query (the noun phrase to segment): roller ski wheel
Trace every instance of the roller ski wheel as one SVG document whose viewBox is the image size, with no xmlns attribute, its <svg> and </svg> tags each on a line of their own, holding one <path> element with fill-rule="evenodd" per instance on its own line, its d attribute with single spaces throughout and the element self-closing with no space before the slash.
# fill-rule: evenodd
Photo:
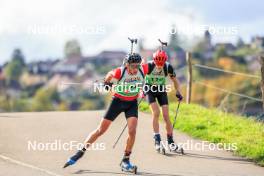
<svg viewBox="0 0 264 176">
<path fill-rule="evenodd" d="M 185 153 L 183 148 L 180 148 L 180 152 L 183 156 Z"/>
<path fill-rule="evenodd" d="M 163 145 L 161 144 L 155 144 L 155 148 L 157 152 L 161 154 L 166 155 L 166 151 Z"/>
<path fill-rule="evenodd" d="M 122 161 L 120 165 L 121 165 L 121 171 L 130 173 L 137 174 L 137 168 L 138 170 L 137 166 L 131 164 L 129 160 L 127 161 Z"/>
<path fill-rule="evenodd" d="M 69 167 L 67 166 L 74 165 L 84 154 L 84 152 L 82 151 L 78 151 L 77 153 L 68 159 L 68 160 L 63 167 L 64 168 Z"/>
<path fill-rule="evenodd" d="M 178 146 L 177 146 L 175 143 L 173 147 L 170 146 L 169 148 L 170 152 L 171 152 L 183 155 L 185 154 L 184 151 L 184 149 L 183 148 Z M 170 145 L 171 145 L 171 144 L 170 143 Z"/>
<path fill-rule="evenodd" d="M 164 145 L 163 147 L 161 139 L 160 134 L 155 134 L 153 138 L 154 138 L 154 145 L 157 152 L 161 154 L 166 155 L 166 151 Z"/>
<path fill-rule="evenodd" d="M 184 151 L 184 149 L 183 148 L 179 148 L 176 150 L 171 150 L 170 148 L 170 152 L 171 152 L 183 155 L 185 154 Z"/>
</svg>

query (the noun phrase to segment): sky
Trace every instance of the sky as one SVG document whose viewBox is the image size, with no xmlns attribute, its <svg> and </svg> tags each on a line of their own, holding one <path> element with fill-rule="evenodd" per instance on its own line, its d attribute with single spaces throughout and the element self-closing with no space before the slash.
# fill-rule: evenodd
<svg viewBox="0 0 264 176">
<path fill-rule="evenodd" d="M 77 39 L 81 44 L 83 55 L 93 55 L 98 53 L 103 50 L 129 50 L 129 44 L 127 37 L 143 38 L 145 47 L 150 48 L 154 47 L 158 45 L 157 39 L 167 40 L 170 33 L 176 30 L 182 37 L 182 41 L 189 44 L 184 48 L 188 50 L 190 45 L 198 41 L 205 29 L 210 29 L 213 37 L 213 42 L 235 42 L 240 35 L 247 43 L 253 35 L 264 35 L 264 12 L 262 8 L 264 6 L 264 2 L 257 0 L 244 1 L 240 0 L 223 0 L 219 1 L 207 0 L 130 0 L 114 0 L 116 1 L 102 0 L 93 1 L 85 0 L 47 0 L 43 1 L 29 0 L 18 1 L 14 0 L 0 0 L 0 65 L 10 59 L 12 51 L 16 48 L 20 48 L 23 52 L 27 62 L 37 60 L 51 58 L 59 58 L 63 57 L 63 49 L 66 41 L 73 39 Z"/>
</svg>

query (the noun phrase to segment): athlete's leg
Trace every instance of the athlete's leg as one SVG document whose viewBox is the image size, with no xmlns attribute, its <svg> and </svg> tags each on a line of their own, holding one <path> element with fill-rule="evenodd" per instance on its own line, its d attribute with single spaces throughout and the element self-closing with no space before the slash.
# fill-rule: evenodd
<svg viewBox="0 0 264 176">
<path fill-rule="evenodd" d="M 152 123 L 154 134 L 158 134 L 159 132 L 159 120 L 160 110 L 158 104 L 156 102 L 156 94 L 153 92 L 149 91 L 147 94 L 147 100 L 150 106 L 150 108 L 152 112 Z"/>
<path fill-rule="evenodd" d="M 169 144 L 170 144 L 174 143 L 173 136 L 173 129 L 171 121 L 170 122 L 169 111 L 168 100 L 167 93 L 165 92 L 160 92 L 157 97 L 157 99 L 162 110 L 162 113 L 165 124 L 167 135 L 167 140 Z"/>
<path fill-rule="evenodd" d="M 122 170 L 131 171 L 137 168 L 136 167 L 136 166 L 132 164 L 131 165 L 130 159 L 130 155 L 132 151 L 135 142 L 136 134 L 137 122 L 137 118 L 138 117 L 135 116 L 127 118 L 128 132 L 128 136 L 125 149 L 124 155 L 122 160 L 120 164 Z"/>
<path fill-rule="evenodd" d="M 113 99 L 109 107 L 99 125 L 94 131 L 89 134 L 84 143 L 84 145 L 82 149 L 77 151 L 77 153 L 71 157 L 70 156 L 69 160 L 65 163 L 64 168 L 75 163 L 83 156 L 87 148 L 99 138 L 97 137 L 99 137 L 105 133 L 114 119 L 122 112 L 122 107 L 121 109 L 119 100 L 115 99 Z"/>
<path fill-rule="evenodd" d="M 97 129 L 90 133 L 87 139 L 85 140 L 84 145 L 82 149 L 77 151 L 73 156 L 69 158 L 69 160 L 65 163 L 64 168 L 69 166 L 70 165 L 75 164 L 84 154 L 86 150 L 92 143 L 96 141 L 96 139 L 100 136 L 107 130 L 110 125 L 112 121 L 111 121 L 107 119 L 102 119 Z"/>
<path fill-rule="evenodd" d="M 135 101 L 127 102 L 125 104 L 125 116 L 127 121 L 128 133 L 128 137 L 126 143 L 124 154 L 121 165 L 124 166 L 131 166 L 129 159 L 135 142 L 137 125 L 138 117 L 138 104 L 137 100 L 133 100 Z"/>
<path fill-rule="evenodd" d="M 128 119 L 127 117 L 128 132 L 128 136 L 125 149 L 125 152 L 131 152 L 135 141 L 136 135 L 137 124 L 138 118 L 136 117 L 129 117 Z"/>
<path fill-rule="evenodd" d="M 112 121 L 114 121 L 117 116 L 122 112 L 121 103 L 119 99 L 115 98 L 113 98 L 112 101 L 109 106 L 108 109 L 105 114 L 103 119 L 101 121 L 98 127 L 92 132 L 89 135 L 86 139 L 84 144 L 86 148 L 90 146 L 89 145 L 96 141 L 98 137 L 105 133 L 108 128 L 110 125 Z"/>
<path fill-rule="evenodd" d="M 169 117 L 169 110 L 168 105 L 163 105 L 161 106 L 163 118 L 165 123 L 167 134 L 168 135 L 172 135 L 173 131 L 172 126 L 172 124 Z"/>
<path fill-rule="evenodd" d="M 100 123 L 98 127 L 93 131 L 89 134 L 84 143 L 85 147 L 87 148 L 99 138 L 97 137 L 99 137 L 105 133 L 109 127 L 111 125 L 112 121 L 105 118 L 103 118 Z"/>
<path fill-rule="evenodd" d="M 162 105 L 162 112 L 166 127 L 167 135 L 167 139 L 169 146 L 171 150 L 171 151 L 178 152 L 182 152 L 179 150 L 183 150 L 182 149 L 178 147 L 174 141 L 173 136 L 173 127 L 169 117 L 169 110 L 168 105 Z"/>
<path fill-rule="evenodd" d="M 155 102 L 151 103 L 150 105 L 152 113 L 152 124 L 154 133 L 157 134 L 159 133 L 159 119 L 160 111 L 159 107 L 160 108 L 158 104 Z"/>
<path fill-rule="evenodd" d="M 159 92 L 159 94 L 157 94 L 157 99 L 160 106 L 161 106 L 162 114 L 165 124 L 167 135 L 172 135 L 173 131 L 171 122 L 169 117 L 169 113 L 168 100 L 167 93 L 165 92 Z"/>
</svg>

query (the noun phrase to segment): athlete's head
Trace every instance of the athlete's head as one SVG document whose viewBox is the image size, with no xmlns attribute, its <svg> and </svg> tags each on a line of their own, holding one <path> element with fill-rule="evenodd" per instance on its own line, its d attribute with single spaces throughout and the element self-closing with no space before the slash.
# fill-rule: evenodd
<svg viewBox="0 0 264 176">
<path fill-rule="evenodd" d="M 156 66 L 159 67 L 163 67 L 168 58 L 168 57 L 165 51 L 161 50 L 157 50 L 153 55 L 153 59 Z"/>
<path fill-rule="evenodd" d="M 124 63 L 125 65 L 128 69 L 129 73 L 134 74 L 136 74 L 140 65 L 142 61 L 142 59 L 140 55 L 136 53 L 134 53 L 126 55 L 125 60 L 124 58 Z"/>
</svg>

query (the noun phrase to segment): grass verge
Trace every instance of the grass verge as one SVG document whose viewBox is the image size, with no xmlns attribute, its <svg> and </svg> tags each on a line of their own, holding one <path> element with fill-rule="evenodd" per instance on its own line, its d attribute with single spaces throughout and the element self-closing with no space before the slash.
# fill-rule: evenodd
<svg viewBox="0 0 264 176">
<path fill-rule="evenodd" d="M 235 143 L 238 149 L 233 152 L 237 155 L 247 158 L 251 160 L 264 167 L 264 124 L 260 122 L 253 118 L 248 118 L 222 112 L 216 109 L 208 109 L 198 105 L 192 104 L 188 104 L 182 103 L 180 107 L 179 114 L 177 118 L 177 122 L 175 128 L 192 136 L 201 139 L 209 141 L 215 143 L 219 143 L 226 144 Z M 172 122 L 174 117 L 176 108 L 177 105 L 172 103 L 170 106 L 170 117 Z M 142 102 L 140 106 L 140 110 L 144 112 L 150 112 L 147 102 Z"/>
</svg>

